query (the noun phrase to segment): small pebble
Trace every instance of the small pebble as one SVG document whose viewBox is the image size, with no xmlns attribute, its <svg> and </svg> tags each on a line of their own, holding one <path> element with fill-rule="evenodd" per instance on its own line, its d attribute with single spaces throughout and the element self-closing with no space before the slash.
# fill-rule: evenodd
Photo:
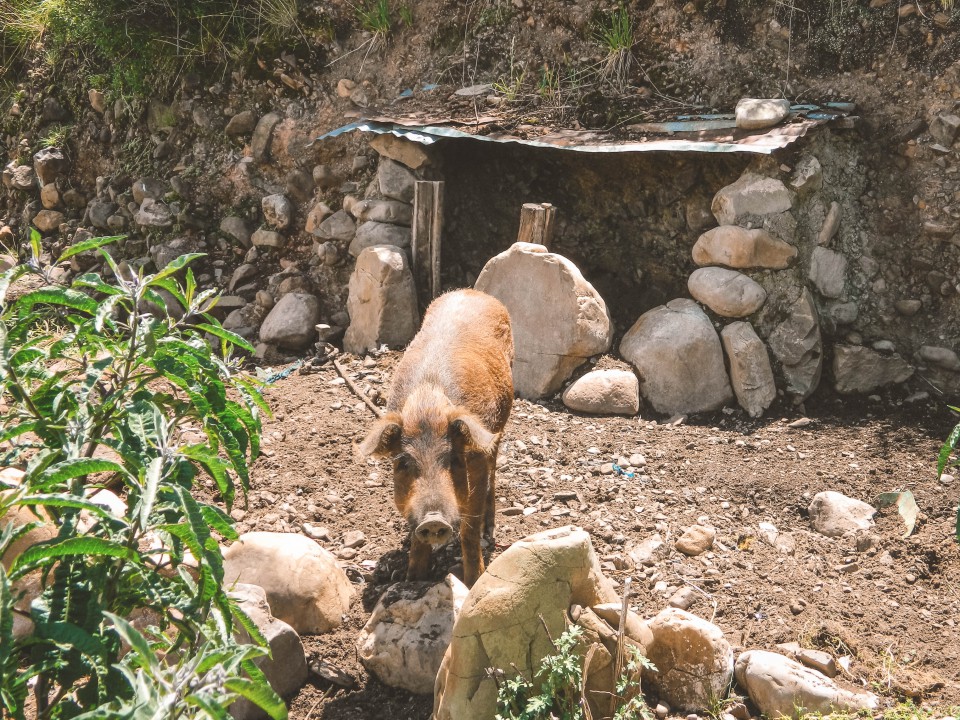
<svg viewBox="0 0 960 720">
<path fill-rule="evenodd" d="M 344 533 L 343 546 L 345 548 L 351 549 L 360 547 L 366 543 L 366 538 L 363 532 L 356 530 L 352 530 Z"/>
</svg>

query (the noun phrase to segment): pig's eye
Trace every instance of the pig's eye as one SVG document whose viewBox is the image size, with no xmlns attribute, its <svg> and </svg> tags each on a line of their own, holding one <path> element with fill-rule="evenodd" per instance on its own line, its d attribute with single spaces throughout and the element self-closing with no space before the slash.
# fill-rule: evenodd
<svg viewBox="0 0 960 720">
<path fill-rule="evenodd" d="M 415 463 L 409 455 L 403 454 L 395 457 L 394 462 L 396 471 L 406 473 L 415 471 Z"/>
</svg>

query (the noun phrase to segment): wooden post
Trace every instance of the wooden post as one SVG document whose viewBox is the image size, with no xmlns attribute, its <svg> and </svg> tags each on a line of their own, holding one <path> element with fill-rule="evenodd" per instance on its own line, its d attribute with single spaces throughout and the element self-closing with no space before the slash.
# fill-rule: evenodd
<svg viewBox="0 0 960 720">
<path fill-rule="evenodd" d="M 425 306 L 440 293 L 440 258 L 443 215 L 443 181 L 416 181 L 413 208 L 412 245 L 413 274 L 421 304 Z"/>
<path fill-rule="evenodd" d="M 551 203 L 527 203 L 522 206 L 521 211 L 520 226 L 517 241 L 544 245 L 549 249 L 552 242 L 556 209 Z"/>
</svg>

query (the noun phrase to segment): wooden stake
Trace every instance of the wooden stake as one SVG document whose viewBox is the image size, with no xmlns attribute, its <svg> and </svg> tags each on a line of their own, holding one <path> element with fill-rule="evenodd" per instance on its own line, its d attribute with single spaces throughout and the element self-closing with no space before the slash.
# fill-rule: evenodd
<svg viewBox="0 0 960 720">
<path fill-rule="evenodd" d="M 521 242 L 534 243 L 544 245 L 549 249 L 553 238 L 556 209 L 551 203 L 527 203 L 522 206 L 521 210 L 520 227 L 517 240 Z"/>
<path fill-rule="evenodd" d="M 416 181 L 415 186 L 412 233 L 412 253 L 414 278 L 422 307 L 428 305 L 431 300 L 440 294 L 440 258 L 443 215 L 443 207 L 444 183 L 440 181 Z"/>
</svg>

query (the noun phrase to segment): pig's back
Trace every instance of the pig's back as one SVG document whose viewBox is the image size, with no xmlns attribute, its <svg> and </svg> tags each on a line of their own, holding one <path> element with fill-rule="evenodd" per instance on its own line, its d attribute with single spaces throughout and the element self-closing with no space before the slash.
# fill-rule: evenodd
<svg viewBox="0 0 960 720">
<path fill-rule="evenodd" d="M 492 431 L 499 432 L 505 424 L 512 404 L 513 392 L 511 368 L 514 351 L 509 315 L 502 303 L 487 294 L 472 290 L 459 290 L 442 295 L 429 306 L 420 330 L 408 347 L 396 371 L 388 405 L 389 410 L 400 410 L 409 394 L 419 385 L 426 383 L 439 385 L 454 404 L 463 405 L 479 416 Z"/>
</svg>

